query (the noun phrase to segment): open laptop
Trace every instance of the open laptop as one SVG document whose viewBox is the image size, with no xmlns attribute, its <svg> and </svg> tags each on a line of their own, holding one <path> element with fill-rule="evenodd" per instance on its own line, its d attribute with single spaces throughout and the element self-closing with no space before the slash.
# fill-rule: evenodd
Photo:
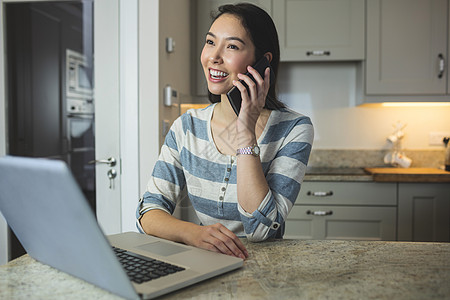
<svg viewBox="0 0 450 300">
<path fill-rule="evenodd" d="M 133 232 L 124 233 L 105 237 L 102 232 L 88 203 L 64 162 L 53 160 L 6 156 L 0 158 L 0 211 L 30 256 L 39 261 L 91 283 L 113 293 L 128 299 L 153 298 L 243 266 L 242 259 L 208 251 L 150 236 Z M 141 271 L 126 263 L 124 268 L 120 262 L 125 254 L 137 262 L 141 259 L 163 265 L 159 270 L 157 266 L 149 267 L 154 272 L 149 274 L 147 269 L 144 275 L 130 274 L 135 270 Z M 129 276 L 135 276 L 135 281 L 130 281 Z M 144 266 L 148 263 L 140 261 Z M 153 276 L 149 281 L 147 276 Z"/>
</svg>

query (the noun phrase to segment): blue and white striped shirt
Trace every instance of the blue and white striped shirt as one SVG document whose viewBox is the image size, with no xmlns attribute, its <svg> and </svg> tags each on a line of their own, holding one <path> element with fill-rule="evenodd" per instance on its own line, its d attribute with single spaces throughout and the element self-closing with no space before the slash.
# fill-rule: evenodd
<svg viewBox="0 0 450 300">
<path fill-rule="evenodd" d="M 312 145 L 314 132 L 312 124 L 309 118 L 286 108 L 272 111 L 265 127 L 257 142 L 261 150 L 260 155 L 261 165 L 270 189 L 258 209 L 251 214 L 247 212 L 239 205 L 237 197 L 236 156 L 224 155 L 218 151 L 212 137 L 210 122 L 215 104 L 202 109 L 192 109 L 176 119 L 167 135 L 158 160 L 155 166 L 146 191 L 140 201 L 136 212 L 138 229 L 143 232 L 139 220 L 144 213 L 153 209 L 159 209 L 172 214 L 177 204 L 188 196 L 202 225 L 210 225 L 220 222 L 238 236 L 245 237 L 252 241 L 261 241 L 273 236 L 284 222 L 296 200 L 304 176 Z M 224 139 L 230 138 L 234 123 L 222 133 Z"/>
</svg>

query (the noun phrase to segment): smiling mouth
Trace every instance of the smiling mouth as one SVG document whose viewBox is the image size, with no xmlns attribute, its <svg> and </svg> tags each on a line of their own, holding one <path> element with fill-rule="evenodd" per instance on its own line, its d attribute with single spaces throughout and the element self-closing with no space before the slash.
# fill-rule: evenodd
<svg viewBox="0 0 450 300">
<path fill-rule="evenodd" d="M 218 80 L 226 78 L 229 74 L 228 73 L 217 70 L 210 69 L 209 71 L 211 79 Z"/>
</svg>

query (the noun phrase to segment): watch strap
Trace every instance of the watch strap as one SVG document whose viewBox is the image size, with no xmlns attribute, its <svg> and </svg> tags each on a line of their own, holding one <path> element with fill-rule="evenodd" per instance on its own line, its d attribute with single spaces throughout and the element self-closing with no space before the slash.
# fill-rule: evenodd
<svg viewBox="0 0 450 300">
<path fill-rule="evenodd" d="M 248 155 L 259 156 L 260 153 L 258 145 L 255 144 L 255 145 L 250 146 L 237 149 L 236 153 L 237 157 L 239 155 Z"/>
</svg>

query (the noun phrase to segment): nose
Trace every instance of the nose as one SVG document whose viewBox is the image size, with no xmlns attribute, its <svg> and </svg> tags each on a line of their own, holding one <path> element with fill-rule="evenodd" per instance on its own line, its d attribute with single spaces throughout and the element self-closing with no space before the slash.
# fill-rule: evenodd
<svg viewBox="0 0 450 300">
<path fill-rule="evenodd" d="M 209 58 L 210 62 L 215 64 L 219 64 L 223 62 L 222 56 L 222 52 L 221 51 L 218 47 L 216 48 L 210 52 L 210 56 Z"/>
</svg>

